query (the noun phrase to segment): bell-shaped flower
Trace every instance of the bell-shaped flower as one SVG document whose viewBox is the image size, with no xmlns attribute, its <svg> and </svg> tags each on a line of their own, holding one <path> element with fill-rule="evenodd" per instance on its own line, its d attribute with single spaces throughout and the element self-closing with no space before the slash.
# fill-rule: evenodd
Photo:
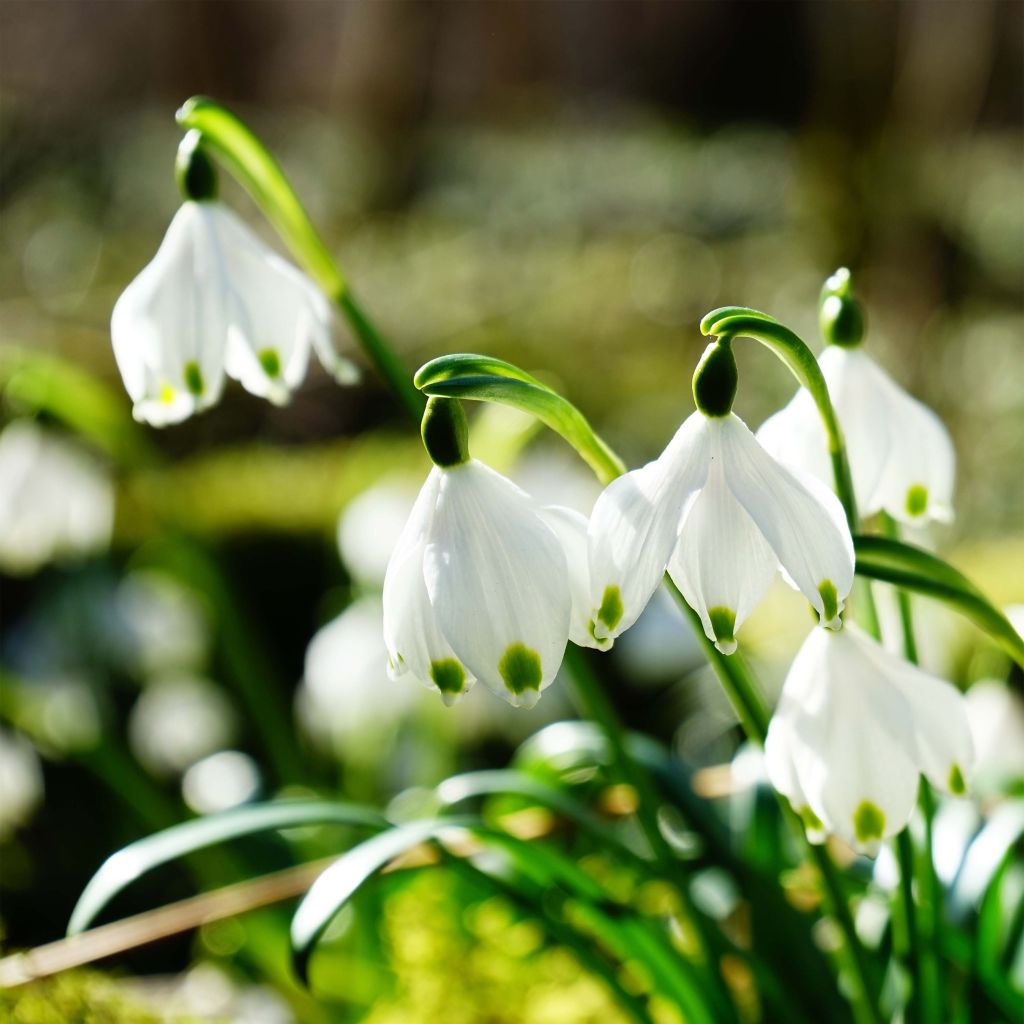
<svg viewBox="0 0 1024 1024">
<path fill-rule="evenodd" d="M 252 393 L 283 404 L 305 376 L 311 345 L 328 371 L 343 383 L 356 379 L 354 367 L 333 349 L 328 303 L 310 279 L 270 249 L 230 209 L 214 199 L 185 201 L 173 219 L 156 255 L 119 297 L 112 314 L 111 329 L 115 357 L 137 419 L 158 426 L 178 422 L 218 401 L 226 375 L 235 378 Z"/>
<path fill-rule="evenodd" d="M 511 481 L 466 454 L 461 410 L 433 399 L 424 422 L 424 438 L 435 462 L 392 555 L 384 582 L 384 634 L 392 674 L 406 673 L 439 691 L 448 704 L 463 694 L 477 679 L 516 706 L 531 707 L 553 680 L 562 661 L 567 639 L 588 644 L 589 586 L 586 578 L 585 519 L 569 509 L 542 507 Z M 453 428 L 463 434 L 456 450 L 442 454 L 431 432 Z"/>
<path fill-rule="evenodd" d="M 593 636 L 605 646 L 633 624 L 667 571 L 702 621 L 706 635 L 727 655 L 736 649 L 735 633 L 782 567 L 784 578 L 808 598 L 825 624 L 835 627 L 853 582 L 853 543 L 838 499 L 815 480 L 784 467 L 763 450 L 744 423 L 731 412 L 731 396 L 720 404 L 698 398 L 699 409 L 685 421 L 659 458 L 614 480 L 596 501 L 589 525 L 589 562 Z M 719 359 L 730 365 L 732 356 L 726 345 L 711 345 L 695 377 L 695 397 L 701 393 L 699 377 Z"/>
<path fill-rule="evenodd" d="M 874 856 L 882 839 L 900 832 L 912 815 L 921 773 L 937 788 L 957 795 L 965 792 L 965 776 L 973 760 L 972 741 L 964 699 L 954 687 L 893 654 L 851 624 L 836 633 L 814 628 L 798 653 L 790 669 L 768 731 L 765 750 L 768 778 L 803 818 L 810 840 L 820 842 L 833 833 L 858 850 Z"/>
<path fill-rule="evenodd" d="M 870 515 L 881 511 L 906 524 L 921 524 L 931 520 L 947 522 L 953 518 L 952 503 L 956 460 L 951 439 L 943 423 L 931 410 L 903 390 L 859 345 L 828 344 L 818 361 L 844 435 L 857 504 L 861 514 Z M 802 387 L 787 406 L 766 421 L 757 432 L 758 439 L 774 457 L 830 483 L 832 470 L 819 415 L 810 394 Z"/>
</svg>

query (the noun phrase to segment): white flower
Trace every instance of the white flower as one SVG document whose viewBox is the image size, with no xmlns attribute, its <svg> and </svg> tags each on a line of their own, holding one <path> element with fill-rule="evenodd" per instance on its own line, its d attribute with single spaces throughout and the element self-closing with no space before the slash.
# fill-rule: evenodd
<svg viewBox="0 0 1024 1024">
<path fill-rule="evenodd" d="M 103 549 L 110 543 L 114 516 L 114 495 L 112 483 L 101 465 L 71 443 L 28 420 L 15 420 L 0 433 L 0 568 L 9 573 L 28 573 L 55 559 L 84 555 Z"/>
<path fill-rule="evenodd" d="M 39 759 L 32 744 L 20 734 L 0 728 L 0 792 L 4 796 L 0 803 L 0 840 L 5 839 L 17 828 L 29 820 L 37 806 L 43 800 L 44 788 L 43 775 Z"/>
<path fill-rule="evenodd" d="M 882 511 L 907 524 L 951 520 L 956 455 L 946 428 L 933 412 L 898 386 L 859 346 L 828 345 L 818 360 L 845 438 L 858 509 L 866 516 Z M 757 432 L 757 438 L 771 454 L 788 464 L 804 469 L 830 484 L 832 477 L 821 421 L 809 393 L 801 388 L 786 407 L 768 419 Z"/>
<path fill-rule="evenodd" d="M 225 374 L 240 381 L 247 391 L 283 404 L 305 376 L 311 345 L 327 370 L 341 382 L 353 381 L 354 367 L 332 348 L 329 306 L 312 281 L 263 243 L 232 211 L 216 200 L 186 201 L 174 217 L 155 257 L 125 290 L 114 307 L 111 325 L 114 353 L 137 419 L 159 426 L 177 422 L 214 404 L 221 395 Z"/>
<path fill-rule="evenodd" d="M 856 849 L 874 855 L 881 840 L 902 831 L 914 809 L 920 773 L 941 790 L 962 795 L 974 754 L 964 699 L 954 687 L 893 654 L 849 624 L 838 633 L 814 629 L 798 653 L 785 680 L 781 698 L 769 728 L 765 748 L 768 775 L 774 787 L 785 796 L 803 818 L 811 841 L 822 842 L 826 834 L 835 833 Z"/>
<path fill-rule="evenodd" d="M 735 632 L 770 585 L 780 564 L 789 583 L 804 593 L 827 625 L 836 626 L 852 584 L 854 563 L 851 537 L 837 498 L 823 486 L 780 465 L 763 450 L 743 422 L 736 415 L 708 416 L 698 410 L 685 421 L 659 458 L 613 481 L 596 502 L 589 526 L 589 562 L 594 636 L 606 645 L 634 623 L 667 570 L 692 607 L 699 613 L 706 635 L 726 654 L 735 650 Z"/>
<path fill-rule="evenodd" d="M 384 583 L 384 632 L 392 674 L 407 673 L 438 690 L 448 704 L 459 697 L 478 679 L 515 706 L 531 707 L 556 675 L 569 637 L 578 643 L 594 643 L 587 633 L 589 602 L 585 552 L 586 520 L 576 512 L 558 507 L 542 508 L 515 484 L 478 461 L 471 459 L 448 467 L 435 466 L 429 474 L 391 558 Z"/>
</svg>

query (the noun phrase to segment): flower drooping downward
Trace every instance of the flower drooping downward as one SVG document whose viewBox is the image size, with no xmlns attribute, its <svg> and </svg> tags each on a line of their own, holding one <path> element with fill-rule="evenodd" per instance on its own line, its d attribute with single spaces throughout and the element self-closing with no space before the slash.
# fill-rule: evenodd
<svg viewBox="0 0 1024 1024">
<path fill-rule="evenodd" d="M 928 408 L 903 390 L 862 348 L 862 317 L 850 290 L 849 271 L 840 270 L 827 281 L 821 309 L 822 331 L 829 342 L 818 361 L 845 437 L 858 508 L 866 516 L 882 511 L 908 525 L 951 520 L 956 457 L 950 436 L 940 419 Z M 801 388 L 787 406 L 764 422 L 756 436 L 772 456 L 830 482 L 831 466 L 815 405 L 809 393 Z"/>
<path fill-rule="evenodd" d="M 459 698 L 478 679 L 515 706 L 531 707 L 553 680 L 562 661 L 567 640 L 593 644 L 586 630 L 589 607 L 585 552 L 586 520 L 576 512 L 558 507 L 543 508 L 512 482 L 467 454 L 465 416 L 456 400 L 430 399 L 423 423 L 423 440 L 434 463 L 390 560 L 384 584 L 384 632 L 392 674 L 408 674 L 438 691 L 447 704 Z"/>
<path fill-rule="evenodd" d="M 768 732 L 765 748 L 767 773 L 773 785 L 801 815 L 811 841 L 822 842 L 827 834 L 836 834 L 858 850 L 874 856 L 882 839 L 902 831 L 914 808 L 921 773 L 940 790 L 962 795 L 973 756 L 971 736 L 963 696 L 952 686 L 892 654 L 850 623 L 839 632 L 813 629 L 792 664 Z"/>
<path fill-rule="evenodd" d="M 764 451 L 744 423 L 731 410 L 736 388 L 736 367 L 728 340 L 710 344 L 694 376 L 694 395 L 698 408 L 682 425 L 658 460 L 618 478 L 598 497 L 588 531 L 593 636 L 605 647 L 632 624 L 646 605 L 666 570 L 702 621 L 706 635 L 727 655 L 736 649 L 735 632 L 766 591 L 780 565 L 788 582 L 804 593 L 826 625 L 836 626 L 852 584 L 854 562 L 851 536 L 837 497 L 815 480 L 784 467 Z"/>
<path fill-rule="evenodd" d="M 121 294 L 112 313 L 111 330 L 115 357 L 137 419 L 158 427 L 177 422 L 218 402 L 226 375 L 238 380 L 249 392 L 283 405 L 305 376 L 311 346 L 327 370 L 340 382 L 350 383 L 358 377 L 353 365 L 334 350 L 328 303 L 311 280 L 263 243 L 232 211 L 215 198 L 214 171 L 200 149 L 183 147 L 190 165 L 178 178 L 187 197 L 173 219 L 155 257 Z"/>
</svg>

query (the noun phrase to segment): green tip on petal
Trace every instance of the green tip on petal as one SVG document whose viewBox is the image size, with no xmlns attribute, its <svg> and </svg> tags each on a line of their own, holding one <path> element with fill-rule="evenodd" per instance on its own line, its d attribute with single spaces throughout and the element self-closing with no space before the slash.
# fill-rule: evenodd
<svg viewBox="0 0 1024 1024">
<path fill-rule="evenodd" d="M 868 843 L 882 839 L 885 826 L 885 815 L 877 805 L 870 801 L 864 800 L 859 804 L 854 812 L 853 819 L 854 830 L 857 840 L 862 843 Z"/>
<path fill-rule="evenodd" d="M 834 583 L 830 580 L 826 579 L 819 584 L 818 591 L 822 601 L 821 622 L 831 628 L 838 628 L 841 624 L 839 617 L 839 603 L 837 589 Z"/>
<path fill-rule="evenodd" d="M 194 361 L 189 361 L 184 368 L 184 381 L 187 389 L 193 396 L 201 396 L 204 390 L 204 381 L 202 373 L 198 363 Z"/>
<path fill-rule="evenodd" d="M 279 376 L 281 372 L 281 363 L 279 354 L 276 349 L 270 348 L 266 348 L 259 351 L 258 356 L 259 361 L 266 375 L 270 378 L 275 378 Z"/>
<path fill-rule="evenodd" d="M 961 796 L 966 793 L 966 783 L 961 769 L 959 765 L 955 763 L 950 768 L 948 780 L 948 789 L 954 795 Z"/>
<path fill-rule="evenodd" d="M 737 648 L 737 643 L 735 637 L 735 625 L 736 615 L 733 610 L 723 606 L 716 606 L 708 610 L 708 615 L 713 634 L 713 640 L 717 649 L 727 655 L 733 654 Z"/>
<path fill-rule="evenodd" d="M 614 630 L 621 620 L 623 615 L 623 606 L 620 588 L 616 585 L 607 585 L 603 593 L 601 604 L 597 612 L 597 620 L 609 631 Z"/>
<path fill-rule="evenodd" d="M 455 698 L 464 692 L 466 677 L 465 671 L 461 664 L 453 658 L 435 660 L 431 662 L 430 671 L 431 679 L 440 692 L 446 704 L 453 703 Z"/>
<path fill-rule="evenodd" d="M 508 690 L 515 695 L 520 695 L 527 691 L 539 691 L 543 673 L 539 654 L 521 643 L 514 643 L 507 648 L 498 664 L 499 672 Z"/>
<path fill-rule="evenodd" d="M 806 805 L 797 809 L 797 812 L 806 830 L 813 833 L 820 833 L 825 831 L 824 824 L 816 814 L 810 807 Z"/>
<path fill-rule="evenodd" d="M 916 517 L 924 514 L 927 508 L 928 502 L 928 491 L 926 487 L 920 484 L 914 484 L 908 488 L 906 496 L 906 509 L 909 515 Z"/>
</svg>

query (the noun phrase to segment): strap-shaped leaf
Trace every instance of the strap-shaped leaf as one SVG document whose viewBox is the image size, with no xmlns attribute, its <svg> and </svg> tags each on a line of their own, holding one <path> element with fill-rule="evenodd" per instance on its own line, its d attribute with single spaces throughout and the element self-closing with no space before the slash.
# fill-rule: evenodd
<svg viewBox="0 0 1024 1024">
<path fill-rule="evenodd" d="M 495 402 L 511 406 L 531 414 L 565 439 L 587 463 L 604 484 L 625 472 L 625 467 L 619 458 L 595 432 L 580 411 L 565 398 L 530 375 L 509 363 L 477 354 L 456 354 L 438 358 L 424 365 L 415 376 L 415 385 L 429 396 Z"/>
<path fill-rule="evenodd" d="M 66 933 L 73 935 L 85 930 L 116 895 L 138 878 L 155 868 L 198 850 L 247 835 L 299 826 L 332 823 L 379 829 L 387 827 L 388 821 L 378 812 L 364 806 L 339 802 L 315 801 L 280 801 L 245 807 L 188 821 L 130 844 L 108 858 L 86 886 L 72 913 Z"/>
<path fill-rule="evenodd" d="M 984 631 L 1020 665 L 1024 668 L 1024 640 L 1005 616 L 961 573 L 936 555 L 906 543 L 894 539 L 856 534 L 854 538 L 856 553 L 856 573 L 876 579 L 941 600 L 969 619 Z"/>
</svg>

